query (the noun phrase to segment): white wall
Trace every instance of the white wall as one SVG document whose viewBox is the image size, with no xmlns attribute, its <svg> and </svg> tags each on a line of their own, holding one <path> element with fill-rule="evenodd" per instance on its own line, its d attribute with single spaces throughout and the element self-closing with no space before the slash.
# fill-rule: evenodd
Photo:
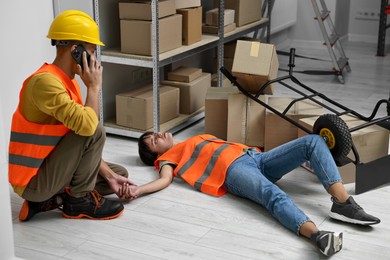
<svg viewBox="0 0 390 260">
<path fill-rule="evenodd" d="M 19 92 L 24 79 L 34 72 L 45 62 L 52 62 L 55 54 L 55 48 L 50 45 L 50 40 L 46 37 L 50 24 L 53 19 L 52 0 L 14 0 L 12 1 L 0 1 L 0 30 L 1 39 L 0 43 L 1 57 L 0 61 L 1 81 L 1 90 L 0 103 L 3 107 L 4 121 L 4 131 L 0 131 L 4 135 L 7 141 L 9 138 L 9 130 L 12 114 L 17 105 Z M 3 143 L 0 147 L 4 148 Z"/>
<path fill-rule="evenodd" d="M 0 206 L 1 210 L 0 221 L 0 229 L 1 231 L 0 238 L 2 242 L 0 244 L 0 259 L 12 259 L 14 256 L 14 245 L 13 236 L 11 215 L 10 200 L 10 196 L 8 187 L 7 174 L 7 166 L 5 162 L 1 162 L 0 167 L 1 176 L 0 177 Z M 0 117 L 0 129 L 4 129 L 4 121 L 2 117 Z M 0 153 L 1 158 L 5 158 L 6 152 L 1 148 Z M 4 137 L 0 135 L 0 142 L 5 143 Z M 2 108 L 0 105 L 0 114 L 4 115 Z"/>
<path fill-rule="evenodd" d="M 356 16 L 357 13 L 363 11 L 375 12 L 379 13 L 380 10 L 381 0 L 372 0 L 368 1 L 364 0 L 352 0 L 350 8 L 349 27 L 349 35 L 350 40 L 354 41 L 358 41 L 371 42 L 377 43 L 378 34 L 379 28 L 379 20 L 367 20 L 357 19 Z M 388 29 L 387 35 L 390 34 Z M 388 23 L 390 20 L 390 18 L 388 18 Z M 387 36 L 387 41 L 389 38 Z"/>
<path fill-rule="evenodd" d="M 14 258 L 14 248 L 11 217 L 7 170 L 7 161 L 9 132 L 12 114 L 15 109 L 17 104 L 19 91 L 24 79 L 32 73 L 41 65 L 46 61 L 51 62 L 55 54 L 54 48 L 50 46 L 50 40 L 46 38 L 48 28 L 53 18 L 53 9 L 51 0 L 18 0 L 6 1 L 0 1 L 0 33 L 1 37 L 0 44 L 1 55 L 0 64 L 0 76 L 1 80 L 0 89 L 1 93 L 0 98 L 0 111 L 1 115 L 0 128 L 0 205 L 1 212 L 0 217 L 0 258 L 5 260 Z"/>
<path fill-rule="evenodd" d="M 310 0 L 298 0 L 298 6 L 297 17 L 298 17 L 296 25 L 292 27 L 289 33 L 289 37 L 293 40 L 295 44 L 308 44 L 312 45 L 314 43 L 316 44 L 323 41 L 322 35 L 317 21 L 314 19 L 315 15 L 312 4 Z M 326 0 L 327 7 L 331 12 L 331 18 L 334 22 L 334 13 L 336 0 Z"/>
<path fill-rule="evenodd" d="M 336 32 L 342 37 L 347 36 L 349 32 L 349 22 L 350 14 L 348 10 L 350 10 L 351 0 L 344 0 L 342 1 L 336 1 L 335 21 L 334 20 L 335 24 Z"/>
<path fill-rule="evenodd" d="M 296 24 L 297 20 L 297 18 L 298 0 L 290 0 L 286 1 L 280 0 L 276 0 L 273 7 L 271 15 L 271 33 L 276 33 L 286 29 Z"/>
<path fill-rule="evenodd" d="M 340 1 L 334 0 L 325 0 L 326 5 L 331 12 L 331 18 L 334 23 L 338 33 L 347 36 L 350 41 L 360 41 L 373 43 L 377 43 L 378 32 L 379 28 L 379 20 L 368 20 L 358 19 L 356 16 L 358 12 L 366 11 L 379 13 L 381 0 L 347 0 Z M 297 17 L 298 17 L 296 25 L 289 30 L 289 37 L 295 45 L 300 44 L 309 44 L 311 45 L 323 43 L 323 38 L 317 22 L 314 18 L 314 13 L 311 1 L 309 0 L 298 0 L 298 8 Z M 386 41 L 388 44 L 390 40 L 390 32 L 388 29 Z M 283 0 L 275 0 L 279 2 Z M 390 20 L 388 17 L 388 23 Z"/>
</svg>

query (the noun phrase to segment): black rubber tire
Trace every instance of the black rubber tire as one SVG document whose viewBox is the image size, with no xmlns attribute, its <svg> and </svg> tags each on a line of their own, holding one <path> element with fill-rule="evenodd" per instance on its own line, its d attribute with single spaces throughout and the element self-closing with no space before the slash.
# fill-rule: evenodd
<svg viewBox="0 0 390 260">
<path fill-rule="evenodd" d="M 313 133 L 322 136 L 326 142 L 335 161 L 339 162 L 348 155 L 351 150 L 352 146 L 352 137 L 348 127 L 342 119 L 336 115 L 332 114 L 324 114 L 319 117 L 315 122 L 313 128 Z"/>
</svg>

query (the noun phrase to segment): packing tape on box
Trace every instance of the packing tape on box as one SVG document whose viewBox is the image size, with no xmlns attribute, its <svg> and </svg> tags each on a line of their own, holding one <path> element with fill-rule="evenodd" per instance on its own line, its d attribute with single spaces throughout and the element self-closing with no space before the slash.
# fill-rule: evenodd
<svg viewBox="0 0 390 260">
<path fill-rule="evenodd" d="M 250 56 L 253 57 L 258 57 L 259 55 L 260 46 L 260 42 L 252 42 L 250 49 Z"/>
</svg>

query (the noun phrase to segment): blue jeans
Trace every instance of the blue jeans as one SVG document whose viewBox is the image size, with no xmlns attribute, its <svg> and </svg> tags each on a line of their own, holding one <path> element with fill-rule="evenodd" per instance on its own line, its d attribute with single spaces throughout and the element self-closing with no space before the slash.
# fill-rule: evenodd
<svg viewBox="0 0 390 260">
<path fill-rule="evenodd" d="M 311 166 L 320 181 L 326 190 L 333 184 L 342 181 L 336 165 L 332 156 L 323 138 L 317 135 L 308 135 L 290 142 L 266 152 L 261 153 L 254 150 L 250 150 L 232 163 L 228 169 L 224 187 L 232 194 L 249 199 L 265 207 L 271 214 L 275 218 L 282 224 L 290 230 L 298 235 L 301 227 L 304 223 L 311 220 L 297 207 L 288 195 L 275 184 L 282 177 L 305 162 L 310 161 Z"/>
</svg>

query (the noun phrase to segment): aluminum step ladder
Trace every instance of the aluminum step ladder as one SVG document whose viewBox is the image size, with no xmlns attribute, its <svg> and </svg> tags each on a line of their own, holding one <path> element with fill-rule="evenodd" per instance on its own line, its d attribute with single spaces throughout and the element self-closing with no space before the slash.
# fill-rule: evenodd
<svg viewBox="0 0 390 260">
<path fill-rule="evenodd" d="M 337 76 L 340 83 L 344 84 L 345 82 L 343 74 L 343 70 L 345 69 L 349 72 L 352 72 L 347 58 L 340 41 L 338 35 L 335 30 L 335 28 L 330 16 L 330 12 L 327 7 L 324 0 L 319 0 L 321 8 L 320 10 L 318 3 L 317 4 L 318 0 L 311 0 L 316 17 L 314 18 L 318 21 L 324 40 L 324 44 L 327 48 L 333 65 L 333 71 Z"/>
</svg>

